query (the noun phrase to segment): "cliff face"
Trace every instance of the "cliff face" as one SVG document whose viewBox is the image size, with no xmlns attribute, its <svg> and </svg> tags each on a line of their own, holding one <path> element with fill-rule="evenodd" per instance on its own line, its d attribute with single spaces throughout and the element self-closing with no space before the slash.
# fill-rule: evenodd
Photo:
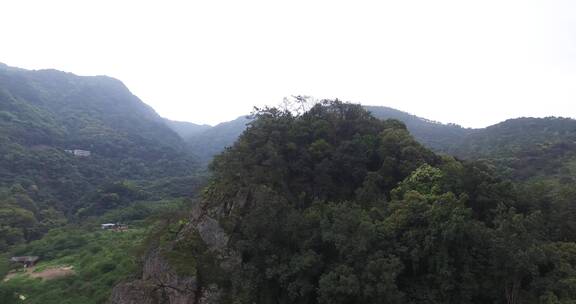
<svg viewBox="0 0 576 304">
<path fill-rule="evenodd" d="M 168 262 L 162 255 L 158 249 L 153 249 L 147 255 L 144 260 L 143 270 L 141 279 L 131 282 L 119 284 L 113 291 L 111 299 L 111 303 L 116 304 L 158 304 L 162 303 L 185 304 L 193 304 L 197 303 L 196 298 L 199 288 L 195 277 L 183 277 L 177 274 L 175 270 L 170 266 Z"/>
<path fill-rule="evenodd" d="M 214 304 L 221 303 L 223 292 L 217 282 L 209 277 L 218 273 L 230 273 L 240 264 L 240 260 L 236 253 L 228 248 L 229 238 L 216 219 L 223 210 L 207 209 L 208 203 L 203 203 L 194 208 L 188 223 L 183 227 L 174 240 L 169 246 L 169 250 L 164 250 L 158 247 L 150 249 L 144 258 L 142 274 L 139 280 L 119 284 L 113 289 L 110 304 Z M 203 247 L 201 251 L 190 252 L 190 246 L 182 246 L 190 242 L 190 236 L 197 236 Z M 184 256 L 191 255 L 187 258 L 182 258 L 178 263 L 174 263 L 170 255 L 177 251 L 184 247 Z M 182 268 L 189 268 L 190 264 L 202 264 L 203 265 L 195 265 L 193 273 L 183 274 Z M 207 259 L 198 258 L 203 256 L 211 257 Z M 215 271 L 205 270 L 211 267 Z"/>
</svg>

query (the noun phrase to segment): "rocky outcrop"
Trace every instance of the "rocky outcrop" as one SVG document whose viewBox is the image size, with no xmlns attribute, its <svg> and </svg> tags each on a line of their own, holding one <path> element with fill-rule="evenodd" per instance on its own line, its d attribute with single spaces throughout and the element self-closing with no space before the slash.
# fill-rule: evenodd
<svg viewBox="0 0 576 304">
<path fill-rule="evenodd" d="M 149 251 L 144 260 L 141 278 L 134 281 L 119 284 L 113 289 L 110 304 L 217 304 L 221 302 L 223 291 L 218 285 L 211 282 L 203 282 L 208 286 L 202 286 L 196 276 L 183 276 L 169 261 L 163 254 L 162 250 L 156 248 Z M 240 265 L 240 257 L 228 247 L 229 237 L 216 219 L 209 215 L 205 204 L 198 204 L 192 211 L 189 222 L 179 233 L 175 240 L 174 245 L 180 242 L 184 242 L 192 235 L 197 234 L 207 248 L 206 253 L 214 257 L 218 267 L 223 271 L 230 272 Z"/>
<path fill-rule="evenodd" d="M 240 265 L 240 258 L 238 254 L 228 246 L 230 238 L 228 235 L 215 218 L 216 216 L 226 213 L 221 209 L 215 210 L 206 208 L 207 204 L 195 206 L 192 211 L 189 224 L 184 228 L 181 234 L 184 237 L 193 233 L 197 233 L 206 245 L 210 253 L 214 255 L 219 262 L 219 266 L 225 271 L 230 272 L 236 267 Z"/>
<path fill-rule="evenodd" d="M 158 287 L 151 283 L 141 280 L 137 280 L 132 282 L 122 283 L 118 285 L 114 288 L 111 296 L 110 303 L 117 304 L 157 304 L 162 303 L 158 297 L 156 291 Z"/>
<path fill-rule="evenodd" d="M 159 304 L 163 303 L 178 304 L 196 304 L 199 288 L 195 277 L 179 275 L 169 264 L 167 260 L 162 255 L 159 249 L 153 249 L 145 256 L 141 280 L 131 281 L 133 282 L 122 283 L 115 287 L 112 293 L 111 300 L 111 304 Z"/>
</svg>

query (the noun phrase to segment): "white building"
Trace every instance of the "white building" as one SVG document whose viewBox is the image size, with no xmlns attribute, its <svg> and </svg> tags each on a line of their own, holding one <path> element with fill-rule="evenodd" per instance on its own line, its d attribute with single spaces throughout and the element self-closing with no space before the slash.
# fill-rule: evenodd
<svg viewBox="0 0 576 304">
<path fill-rule="evenodd" d="M 106 224 L 101 224 L 101 228 L 106 230 L 107 229 L 111 229 L 116 228 L 117 224 L 109 223 L 104 223 Z"/>
<path fill-rule="evenodd" d="M 74 150 L 66 150 L 64 151 L 78 157 L 90 157 L 91 155 L 91 151 L 76 149 L 72 149 Z"/>
</svg>

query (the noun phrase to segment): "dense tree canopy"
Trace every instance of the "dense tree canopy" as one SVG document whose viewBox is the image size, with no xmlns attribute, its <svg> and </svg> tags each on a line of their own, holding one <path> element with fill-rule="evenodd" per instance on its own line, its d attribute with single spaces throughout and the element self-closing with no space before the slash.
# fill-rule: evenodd
<svg viewBox="0 0 576 304">
<path fill-rule="evenodd" d="M 573 236 L 574 218 L 567 218 L 562 206 L 574 206 L 573 202 L 544 207 L 535 199 L 525 202 L 525 190 L 499 178 L 489 168 L 481 164 L 461 162 L 449 157 L 439 157 L 416 142 L 401 123 L 395 120 L 379 121 L 359 106 L 335 101 L 324 101 L 300 116 L 271 107 L 255 112 L 255 119 L 235 145 L 217 157 L 212 165 L 213 179 L 205 194 L 221 223 L 230 234 L 232 247 L 241 254 L 242 268 L 230 278 L 228 291 L 233 303 L 567 303 L 576 300 L 574 277 L 575 262 Z"/>
</svg>

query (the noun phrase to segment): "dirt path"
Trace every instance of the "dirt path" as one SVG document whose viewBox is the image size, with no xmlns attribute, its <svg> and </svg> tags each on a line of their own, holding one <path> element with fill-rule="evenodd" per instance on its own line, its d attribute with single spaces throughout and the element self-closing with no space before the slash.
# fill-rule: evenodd
<svg viewBox="0 0 576 304">
<path fill-rule="evenodd" d="M 10 273 L 5 277 L 3 281 L 5 282 L 17 276 L 28 276 L 32 278 L 40 278 L 44 280 L 50 280 L 67 276 L 74 275 L 75 271 L 73 270 L 73 266 L 63 266 L 59 267 L 51 267 L 39 272 L 34 272 L 35 267 L 31 267 L 27 269 L 25 273 L 19 272 Z"/>
<path fill-rule="evenodd" d="M 75 274 L 75 271 L 74 271 L 72 266 L 68 266 L 64 267 L 48 268 L 40 272 L 33 272 L 29 274 L 33 278 L 39 278 L 47 280 L 55 279 L 57 278 L 69 276 Z"/>
</svg>

